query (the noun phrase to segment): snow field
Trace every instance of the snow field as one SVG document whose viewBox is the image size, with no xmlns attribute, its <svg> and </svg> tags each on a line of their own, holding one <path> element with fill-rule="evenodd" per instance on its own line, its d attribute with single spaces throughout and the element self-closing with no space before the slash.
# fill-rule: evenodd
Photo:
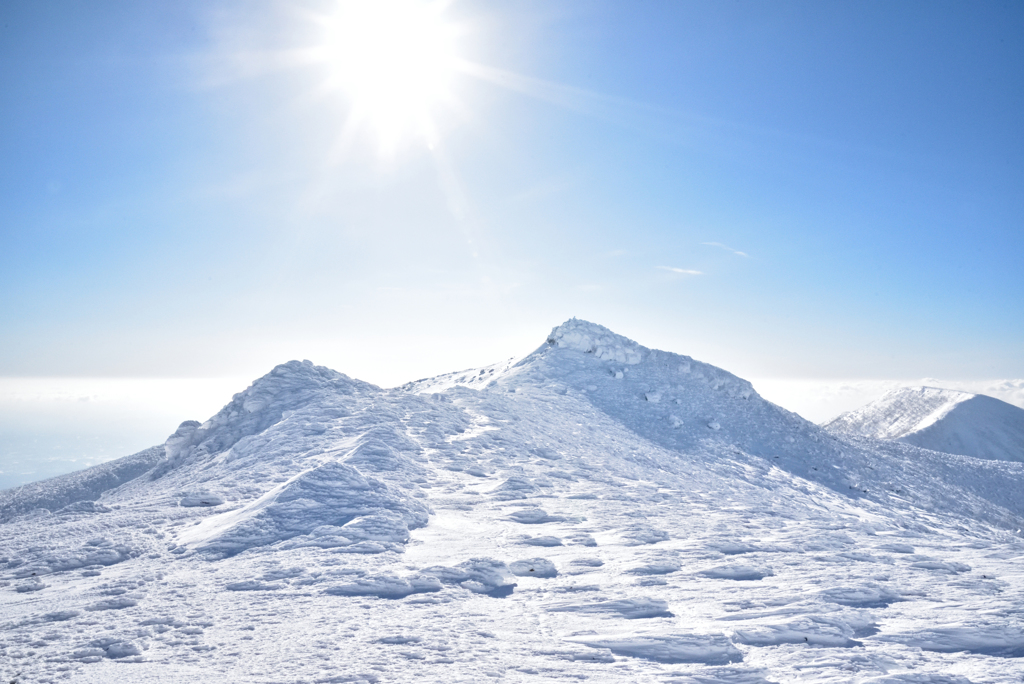
<svg viewBox="0 0 1024 684">
<path fill-rule="evenodd" d="M 287 363 L 257 382 L 206 423 L 183 424 L 157 461 L 134 477 L 115 481 L 84 474 L 2 494 L 0 675 L 24 682 L 375 682 L 585 681 L 604 682 L 1013 682 L 1024 678 L 1024 500 L 1024 465 L 940 454 L 897 443 L 841 439 L 761 399 L 744 380 L 686 357 L 649 350 L 593 324 L 570 320 L 523 361 L 385 391 L 308 363 Z"/>
</svg>

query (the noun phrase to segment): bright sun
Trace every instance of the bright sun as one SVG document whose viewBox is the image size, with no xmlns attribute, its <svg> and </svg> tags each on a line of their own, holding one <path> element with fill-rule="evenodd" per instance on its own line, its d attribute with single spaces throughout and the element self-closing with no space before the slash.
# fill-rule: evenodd
<svg viewBox="0 0 1024 684">
<path fill-rule="evenodd" d="M 330 86 L 343 92 L 351 104 L 350 126 L 368 126 L 376 132 L 383 153 L 392 151 L 404 140 L 417 139 L 432 147 L 436 140 L 435 110 L 451 97 L 450 86 L 458 62 L 455 51 L 455 29 L 445 22 L 442 13 L 447 3 L 419 0 L 339 0 L 336 13 L 324 18 L 325 40 L 319 52 L 329 71 Z"/>
</svg>

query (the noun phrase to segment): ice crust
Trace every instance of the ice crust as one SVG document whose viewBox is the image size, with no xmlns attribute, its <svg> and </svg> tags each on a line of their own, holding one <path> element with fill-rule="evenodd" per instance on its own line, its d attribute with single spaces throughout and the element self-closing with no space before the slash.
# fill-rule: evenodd
<svg viewBox="0 0 1024 684">
<path fill-rule="evenodd" d="M 0 675 L 26 682 L 270 682 L 500 681 L 691 682 L 1009 682 L 1024 679 L 1024 496 L 1024 464 L 1003 458 L 983 460 L 810 423 L 762 399 L 746 380 L 688 357 L 646 348 L 600 326 L 574 319 L 555 328 L 536 351 L 522 358 L 383 390 L 305 361 L 279 365 L 205 422 L 187 421 L 161 446 L 100 467 L 0 493 Z M 987 404 L 945 395 L 927 408 L 890 402 L 891 421 L 915 427 L 940 412 L 919 434 L 958 418 L 960 408 Z"/>
</svg>

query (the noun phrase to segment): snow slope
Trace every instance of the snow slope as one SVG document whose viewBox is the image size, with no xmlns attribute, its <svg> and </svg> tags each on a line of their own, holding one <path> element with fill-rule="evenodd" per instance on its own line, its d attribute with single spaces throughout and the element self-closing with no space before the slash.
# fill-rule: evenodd
<svg viewBox="0 0 1024 684">
<path fill-rule="evenodd" d="M 277 366 L 204 424 L 187 420 L 162 448 L 112 465 L 113 480 L 95 469 L 0 494 L 0 676 L 20 682 L 552 682 L 1012 682 L 1024 678 L 1024 464 L 943 454 L 899 442 L 840 438 L 760 398 L 748 382 L 687 357 L 649 349 L 591 323 L 574 320 L 555 328 L 536 351 L 520 360 L 383 390 L 305 361 Z"/>
<path fill-rule="evenodd" d="M 900 441 L 927 449 L 985 459 L 1024 461 L 1024 410 L 994 398 L 960 391 L 927 387 L 914 387 L 894 390 L 862 408 L 843 414 L 824 426 L 832 433 Z"/>
</svg>

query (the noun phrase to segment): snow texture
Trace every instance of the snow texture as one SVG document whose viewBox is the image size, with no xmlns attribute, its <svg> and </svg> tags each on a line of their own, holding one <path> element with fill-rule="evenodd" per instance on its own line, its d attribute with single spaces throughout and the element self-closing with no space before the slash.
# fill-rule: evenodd
<svg viewBox="0 0 1024 684">
<path fill-rule="evenodd" d="M 997 406 L 944 394 L 924 405 L 906 399 L 864 411 L 861 421 L 821 428 L 762 399 L 747 381 L 688 357 L 646 348 L 597 325 L 573 319 L 554 329 L 537 350 L 521 359 L 383 389 L 303 361 L 278 366 L 205 422 L 187 421 L 161 446 L 88 470 L 0 493 L 0 678 L 25 684 L 39 682 L 663 682 L 761 684 L 771 682 L 1000 683 L 1024 680 L 1024 465 L 1004 453 L 961 455 L 904 439 L 946 425 L 962 438 L 981 425 L 1007 426 Z"/>
</svg>

